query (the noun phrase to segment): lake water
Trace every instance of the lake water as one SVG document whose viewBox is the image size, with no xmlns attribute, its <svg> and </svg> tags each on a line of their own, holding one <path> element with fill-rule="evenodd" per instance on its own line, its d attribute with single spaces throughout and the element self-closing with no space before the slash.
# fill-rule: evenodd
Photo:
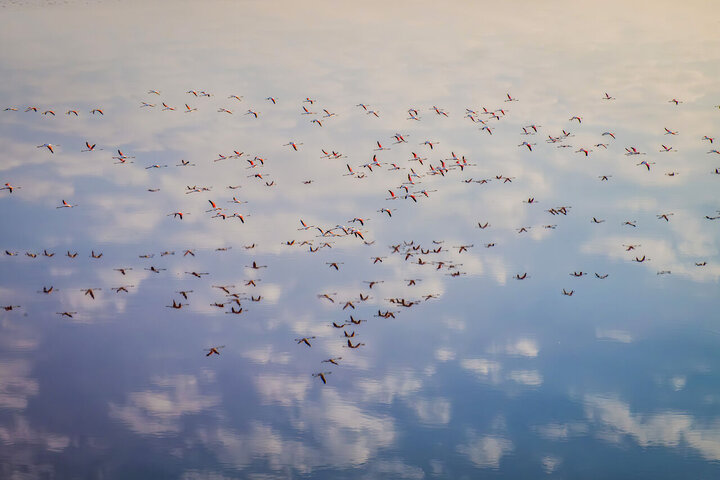
<svg viewBox="0 0 720 480">
<path fill-rule="evenodd" d="M 720 8 L 713 3 L 531 2 L 363 2 L 311 2 L 2 2 L 0 17 L 0 160 L 0 322 L 0 478 L 148 478 L 214 479 L 237 478 L 593 478 L 714 479 L 720 477 L 720 217 Z"/>
</svg>

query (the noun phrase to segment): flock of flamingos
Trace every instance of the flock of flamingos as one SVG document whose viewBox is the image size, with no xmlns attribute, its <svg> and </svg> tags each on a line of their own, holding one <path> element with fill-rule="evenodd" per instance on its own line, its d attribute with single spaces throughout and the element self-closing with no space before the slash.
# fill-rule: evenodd
<svg viewBox="0 0 720 480">
<path fill-rule="evenodd" d="M 394 318 L 403 312 L 441 296 L 437 293 L 422 290 L 422 281 L 430 276 L 462 277 L 469 273 L 463 270 L 462 258 L 474 249 L 491 249 L 500 245 L 488 235 L 494 227 L 486 218 L 477 220 L 477 237 L 459 245 L 438 240 L 425 244 L 412 240 L 403 240 L 390 245 L 378 245 L 373 238 L 370 220 L 388 222 L 399 214 L 397 203 L 423 204 L 447 182 L 462 182 L 469 185 L 510 184 L 524 179 L 499 173 L 484 178 L 477 175 L 478 160 L 472 160 L 472 152 L 459 153 L 432 138 L 415 139 L 411 129 L 428 116 L 458 117 L 477 126 L 480 135 L 492 136 L 510 114 L 513 103 L 523 101 L 508 93 L 496 109 L 466 108 L 464 112 L 451 112 L 437 106 L 407 109 L 407 133 L 389 132 L 384 138 L 367 140 L 367 151 L 350 155 L 329 148 L 309 152 L 302 142 L 287 141 L 288 155 L 308 155 L 333 161 L 337 176 L 351 179 L 386 178 L 384 190 L 377 190 L 378 204 L 360 216 L 330 225 L 312 224 L 298 217 L 296 238 L 277 239 L 284 248 L 295 248 L 312 253 L 331 248 L 339 241 L 363 243 L 371 253 L 366 260 L 375 266 L 392 257 L 412 265 L 417 275 L 403 280 L 404 291 L 411 287 L 419 290 L 414 297 L 394 296 L 369 302 L 381 284 L 391 281 L 387 278 L 361 279 L 363 287 L 351 299 L 333 292 L 317 292 L 317 300 L 337 308 L 337 316 L 326 328 L 336 330 L 348 352 L 366 346 L 361 337 L 362 325 L 374 318 Z M 662 157 L 676 151 L 672 140 L 683 134 L 681 126 L 669 125 L 658 133 L 657 149 L 650 152 L 633 145 L 619 145 L 615 131 L 594 131 L 595 142 L 585 145 L 573 145 L 573 130 L 586 128 L 582 114 L 568 115 L 565 129 L 549 132 L 540 125 L 528 122 L 517 133 L 522 141 L 509 147 L 525 150 L 528 155 L 541 155 L 543 149 L 561 148 L 583 160 L 599 151 L 614 151 L 632 161 L 642 175 L 682 176 L 682 170 L 663 170 Z M 251 260 L 244 266 L 247 277 L 238 286 L 213 283 L 211 272 L 191 270 L 184 271 L 189 287 L 168 294 L 167 308 L 174 310 L 186 309 L 198 287 L 217 293 L 219 299 L 211 305 L 230 315 L 251 315 L 253 305 L 266 299 L 252 290 L 262 281 L 261 272 L 274 267 Z M 194 211 L 175 210 L 164 213 L 173 221 L 183 222 L 190 215 L 251 226 L 252 220 L 245 205 L 252 202 L 235 192 L 244 185 L 240 183 L 219 187 L 187 184 L 183 193 L 197 199 Z M 217 114 L 243 116 L 248 122 L 263 121 L 261 109 L 247 108 L 245 99 L 240 95 L 219 96 L 203 91 L 189 90 L 186 103 L 171 106 L 160 91 L 149 90 L 138 108 L 192 116 L 216 99 Z M 78 145 L 60 145 L 39 139 L 37 146 L 55 159 L 69 152 L 91 154 L 104 150 L 109 162 L 138 169 L 204 168 L 200 160 L 179 160 L 174 164 L 147 164 L 119 146 L 98 145 L 89 139 L 78 139 Z M 123 280 L 135 269 L 161 275 L 167 269 L 153 264 L 153 258 L 186 259 L 200 253 L 190 248 L 177 252 L 142 253 L 137 265 L 113 265 L 117 284 L 81 289 L 89 303 L 103 290 L 125 295 L 136 286 Z M 235 162 L 247 169 L 240 182 L 254 182 L 268 190 L 278 186 L 266 168 L 278 160 L 237 150 L 204 160 L 206 164 Z M 41 115 L 47 117 L 111 116 L 112 112 L 106 108 L 56 110 L 33 105 L 5 107 L 5 115 Z M 308 97 L 297 101 L 297 115 L 305 118 L 316 128 L 331 129 L 337 114 Z M 552 222 L 573 214 L 572 205 L 542 205 L 549 221 L 543 226 L 518 225 L 515 235 L 524 235 L 532 228 L 554 230 L 558 225 Z M 79 257 L 77 251 L 22 251 L 7 245 L 1 255 L 19 258 Z M 586 277 L 612 281 L 612 272 L 576 270 L 569 272 L 568 285 L 557 289 L 558 296 L 574 296 L 573 278 Z M 7 197 L 22 197 L 24 189 L 34 188 L 6 177 L 0 190 L 0 210 Z M 333 368 L 343 364 L 342 356 L 325 358 L 312 375 L 325 384 Z M 645 263 L 651 260 L 639 244 L 622 244 L 630 262 Z M 362 103 L 352 107 L 352 114 L 380 118 L 384 113 Z M 698 141 L 707 145 L 707 155 L 720 155 L 711 132 L 696 136 Z M 299 348 L 312 348 L 318 338 L 308 333 L 294 339 Z M 56 210 L 84 209 L 70 198 L 57 198 Z M 10 312 L 24 308 L 11 298 L 0 298 L 3 311 Z M 674 211 L 657 211 L 657 222 L 671 222 L 676 219 Z M 319 262 L 321 268 L 337 271 L 345 269 L 342 261 Z M 64 286 L 41 285 L 36 295 L 52 295 Z M 272 96 L 261 100 L 265 109 L 276 108 L 281 100 Z M 223 344 L 205 348 L 205 356 L 221 356 Z M 532 273 L 521 271 L 512 274 L 515 281 L 532 281 Z M 668 109 L 683 109 L 683 100 L 667 99 Z M 533 196 L 516 199 L 532 208 L 540 201 Z M 597 177 L 597 182 L 610 182 L 618 172 L 608 172 Z M 628 217 L 620 228 L 638 229 L 637 220 Z M 703 214 L 708 223 L 720 219 L 720 210 Z M 56 312 L 59 317 L 73 319 L 79 312 L 64 310 Z M 597 215 L 586 218 L 590 224 L 602 224 L 608 220 Z M 615 102 L 616 98 L 607 93 L 598 96 L 598 102 Z M 94 250 L 81 255 L 99 259 L 105 254 Z M 256 244 L 235 245 L 252 254 Z M 297 179 L 309 188 L 315 188 L 313 179 Z M 720 175 L 720 166 L 706 170 L 708 175 Z M 705 268 L 709 261 L 699 258 L 694 267 Z M 148 184 L 148 193 L 162 194 L 160 189 Z M 9 272 L 21 267 L 9 260 Z M 670 274 L 670 270 L 659 270 L 657 274 Z M 424 215 L 420 208 L 411 215 Z M 361 163 L 351 157 L 363 156 Z"/>
</svg>

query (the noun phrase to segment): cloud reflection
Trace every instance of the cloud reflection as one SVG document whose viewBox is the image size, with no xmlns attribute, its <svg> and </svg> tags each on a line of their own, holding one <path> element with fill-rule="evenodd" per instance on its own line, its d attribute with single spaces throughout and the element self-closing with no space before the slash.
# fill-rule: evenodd
<svg viewBox="0 0 720 480">
<path fill-rule="evenodd" d="M 519 406 L 499 384 L 541 403 L 580 390 L 587 365 L 602 365 L 602 339 L 624 343 L 618 355 L 637 355 L 636 328 L 662 298 L 682 306 L 692 300 L 678 289 L 643 285 L 639 297 L 608 301 L 664 268 L 693 281 L 700 303 L 687 325 L 716 308 L 718 234 L 702 216 L 713 211 L 717 188 L 702 138 L 718 126 L 710 98 L 717 97 L 720 59 L 715 6 L 659 1 L 651 7 L 614 0 L 593 12 L 596 22 L 578 22 L 588 14 L 580 2 L 522 3 L 483 2 L 347 3 L 312 2 L 184 2 L 173 10 L 158 2 L 135 4 L 5 5 L 1 26 L 0 72 L 9 80 L 0 85 L 2 105 L 78 108 L 79 117 L 0 111 L 1 181 L 23 185 L 14 193 L 0 191 L 6 249 L 107 247 L 106 263 L 61 265 L 57 260 L 2 257 L 0 302 L 21 302 L 29 314 L 16 339 L 0 338 L 0 346 L 17 357 L 0 362 L 0 406 L 11 418 L 0 425 L 0 438 L 60 454 L 68 449 L 70 433 L 51 434 L 25 417 L 31 404 L 49 405 L 44 365 L 73 366 L 83 345 L 103 345 L 120 374 L 114 395 L 99 389 L 83 399 L 138 437 L 151 437 L 162 452 L 175 456 L 169 437 L 182 437 L 188 449 L 200 446 L 249 478 L 285 478 L 337 467 L 337 476 L 424 478 L 415 453 L 430 444 L 414 430 L 451 433 L 459 424 L 470 428 L 460 445 L 445 446 L 431 466 L 439 476 L 452 471 L 450 448 L 479 468 L 498 469 L 521 442 L 501 428 L 485 434 L 459 403 L 495 394 L 503 414 L 531 417 L 542 440 L 569 442 L 597 427 L 603 439 L 633 438 L 641 446 L 691 447 L 708 460 L 718 460 L 717 421 L 703 422 L 692 407 L 639 414 L 615 397 L 585 396 L 587 424 L 562 417 L 548 424 L 547 413 Z M 202 280 L 188 284 L 187 269 L 211 272 L 211 283 L 241 283 L 253 258 L 270 265 L 256 291 L 264 301 L 245 300 L 243 317 L 234 317 L 211 303 L 228 299 Z M 348 318 L 338 305 L 315 297 L 319 292 L 336 292 L 337 303 L 372 293 L 355 317 L 368 320 L 356 329 L 368 347 L 350 354 L 329 324 Z M 228 354 L 212 358 L 235 373 L 231 349 L 242 358 L 240 375 L 225 375 L 222 385 L 194 368 L 208 337 L 228 343 Z M 390 252 L 389 246 L 404 241 L 425 245 L 444 240 L 439 254 L 422 254 L 429 266 Z M 374 309 L 399 308 L 390 298 L 422 299 L 427 293 L 440 295 L 439 301 L 422 302 L 386 323 L 373 317 Z M 579 278 L 573 299 L 560 297 L 571 268 L 611 272 L 606 282 Z M 368 242 L 321 233 L 356 216 L 368 217 L 361 229 Z M 338 114 L 319 127 L 300 114 L 306 96 Z M 345 357 L 326 386 L 311 377 L 326 356 Z M 132 294 L 117 296 L 110 290 L 120 279 L 112 267 L 132 264 Z M 491 137 L 463 113 L 486 106 L 508 114 L 480 117 L 495 129 Z M 137 254 L 179 249 L 157 264 L 168 270 L 149 274 Z M 665 126 L 682 131 L 673 141 L 679 155 L 656 152 Z M 651 260 L 635 270 L 623 243 L 640 243 Z M 165 308 L 181 288 L 194 288 L 188 308 L 179 313 Z M 602 366 L 588 372 L 594 381 L 621 384 L 614 369 Z M 646 152 L 652 171 L 625 156 L 622 147 L 632 144 Z M 535 363 L 570 352 L 578 361 L 544 370 Z M 433 174 L 455 154 L 466 155 L 472 166 Z M 427 198 L 386 200 L 388 190 L 398 191 L 429 190 Z M 33 293 L 48 274 L 60 292 L 44 298 Z M 209 199 L 247 219 L 212 217 Z M 376 142 L 389 143 L 398 129 L 411 140 L 376 153 Z M 563 458 L 546 454 L 540 462 L 546 473 L 555 473 Z M 226 478 L 210 468 L 185 472 L 184 478 Z M 79 311 L 73 322 L 47 324 L 62 309 Z M 663 384 L 689 395 L 685 377 L 674 376 Z M 610 145 L 586 157 L 573 150 L 602 141 Z M 572 126 L 563 149 L 544 141 Z M 292 344 L 297 336 L 318 336 L 311 350 Z M 159 339 L 149 349 L 124 350 L 143 338 Z M 135 158 L 120 166 L 112 157 L 119 148 Z M 249 391 L 239 414 L 234 408 L 238 388 Z M 343 159 L 321 158 L 321 148 L 343 151 Z M 104 290 L 92 301 L 80 289 L 96 285 Z M 140 106 L 143 101 L 175 105 L 179 111 Z M 548 208 L 571 204 L 570 215 L 552 215 Z M 446 266 L 455 261 L 464 275 L 451 279 Z M 82 367 L 95 374 L 108 366 L 99 360 Z M 617 330 L 612 308 L 629 312 Z M 373 172 L 364 165 L 376 154 L 383 166 Z M 407 120 L 408 106 L 419 108 L 421 121 Z M 60 143 L 55 154 L 35 146 L 44 142 Z M 187 89 L 208 89 L 214 96 L 200 99 Z M 78 204 L 78 208 L 55 210 L 62 198 Z M 410 161 L 412 152 L 429 157 L 424 166 Z M 676 213 L 668 223 L 654 217 L 667 209 Z M 180 248 L 197 249 L 198 259 L 179 255 Z M 639 217 L 637 228 L 620 224 L 626 216 Z M 98 151 L 81 152 L 85 141 L 98 142 Z M 245 152 L 243 158 L 220 159 L 236 148 Z M 369 115 L 356 103 L 367 102 L 380 116 Z M 154 354 L 173 360 L 173 375 Z M 300 218 L 322 229 L 300 230 Z M 544 125 L 538 135 L 527 131 L 529 123 Z M 266 159 L 258 168 L 247 162 L 257 155 Z M 321 25 L 322 35 L 309 34 L 308 25 Z M 605 89 L 618 97 L 612 103 L 601 98 Z M 446 117 L 429 110 L 434 103 L 448 112 Z M 102 117 L 88 113 L 98 105 L 108 113 Z M 570 115 L 583 115 L 583 124 L 568 123 Z M 287 147 L 289 139 L 303 144 L 297 152 Z M 712 366 L 713 356 L 708 348 L 701 359 Z M 190 212 L 181 220 L 167 216 L 176 211 Z M 670 97 L 683 97 L 683 105 L 669 105 Z M 364 175 L 346 176 L 347 164 Z M 608 129 L 616 132 L 616 142 L 601 134 Z M 513 278 L 525 270 L 530 274 L 522 283 Z M 243 113 L 249 108 L 261 112 L 257 119 Z M 235 247 L 221 257 L 215 247 Z M 370 279 L 385 281 L 369 291 Z M 532 152 L 519 142 L 537 143 Z M 181 112 L 186 102 L 198 111 Z M 424 140 L 440 142 L 430 151 Z M 378 210 L 393 207 L 392 218 Z M 411 185 L 410 167 L 419 175 Z"/>
<path fill-rule="evenodd" d="M 318 467 L 329 466 L 341 468 L 364 465 L 375 456 L 379 450 L 391 446 L 396 440 L 396 427 L 392 418 L 372 413 L 340 397 L 334 390 L 325 389 L 316 403 L 296 401 L 297 415 L 292 416 L 294 428 L 303 433 L 304 441 L 295 440 L 295 434 L 281 431 L 269 425 L 255 422 L 245 431 L 237 431 L 223 427 L 212 430 L 202 430 L 200 436 L 211 447 L 221 461 L 242 469 L 258 458 L 265 460 L 273 471 L 281 471 L 289 466 L 306 475 Z"/>
<path fill-rule="evenodd" d="M 176 376 L 156 378 L 153 383 L 156 387 L 152 390 L 130 393 L 126 402 L 123 406 L 110 402 L 109 413 L 111 417 L 122 422 L 133 431 L 141 435 L 161 435 L 174 434 L 180 432 L 182 428 L 181 418 L 186 415 L 196 414 L 216 406 L 220 400 L 218 396 L 210 394 L 203 390 L 203 385 L 197 377 L 190 375 L 174 375 Z"/>
<path fill-rule="evenodd" d="M 502 366 L 498 362 L 480 358 L 472 358 L 470 359 L 465 359 L 461 360 L 460 364 L 462 368 L 468 370 L 476 375 L 482 380 L 489 380 L 493 383 L 496 383 L 500 381 L 499 374 Z"/>
<path fill-rule="evenodd" d="M 30 362 L 25 360 L 16 360 L 12 361 L 0 362 L 0 407 L 18 410 L 24 410 L 27 406 L 29 397 L 37 395 L 39 391 L 39 385 L 36 379 L 30 377 L 32 367 Z"/>
<path fill-rule="evenodd" d="M 514 447 L 513 442 L 500 436 L 490 435 L 479 436 L 475 431 L 468 432 L 468 442 L 457 446 L 457 451 L 467 456 L 470 461 L 478 467 L 483 468 L 491 468 L 495 469 L 499 468 L 502 457 L 513 451 Z"/>
<path fill-rule="evenodd" d="M 66 449 L 70 444 L 70 438 L 64 435 L 43 432 L 31 427 L 26 418 L 22 416 L 18 416 L 14 418 L 14 423 L 12 427 L 0 427 L 0 441 L 6 445 L 13 445 L 34 444 L 39 445 L 44 449 L 53 452 L 60 452 Z"/>
<path fill-rule="evenodd" d="M 720 460 L 720 419 L 709 419 L 703 422 L 689 414 L 670 411 L 652 414 L 633 413 L 630 405 L 614 397 L 595 395 L 587 395 L 584 400 L 587 418 L 601 427 L 596 435 L 613 443 L 618 443 L 626 436 L 632 437 L 639 445 L 644 447 L 656 445 L 677 448 L 683 443 L 698 451 L 704 458 L 715 461 Z"/>
<path fill-rule="evenodd" d="M 441 397 L 442 398 L 428 399 L 418 399 L 411 402 L 411 405 L 421 422 L 425 424 L 436 425 L 440 425 L 449 424 L 451 417 L 451 405 L 449 400 Z"/>
<path fill-rule="evenodd" d="M 543 377 L 538 371 L 534 370 L 516 370 L 509 373 L 509 378 L 514 381 L 521 384 L 529 386 L 538 386 L 542 385 L 543 381 Z"/>
</svg>

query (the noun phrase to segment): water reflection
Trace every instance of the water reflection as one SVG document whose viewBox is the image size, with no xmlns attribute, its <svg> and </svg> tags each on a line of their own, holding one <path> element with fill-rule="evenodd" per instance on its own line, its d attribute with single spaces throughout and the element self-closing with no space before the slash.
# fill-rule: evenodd
<svg viewBox="0 0 720 480">
<path fill-rule="evenodd" d="M 185 415 L 197 414 L 216 406 L 219 402 L 219 398 L 204 392 L 195 376 L 180 375 L 170 378 L 160 378 L 153 381 L 156 391 L 131 392 L 125 405 L 110 404 L 109 412 L 110 416 L 125 423 L 132 431 L 142 435 L 166 435 L 181 432 L 180 419 Z"/>
<path fill-rule="evenodd" d="M 503 456 L 509 453 L 513 450 L 513 442 L 501 437 L 490 435 L 479 437 L 476 432 L 470 431 L 468 434 L 468 443 L 459 445 L 457 448 L 458 452 L 466 455 L 471 462 L 478 467 L 485 468 L 493 468 L 497 469 Z"/>
<path fill-rule="evenodd" d="M 2 364 L 2 388 L 0 391 L 0 406 L 7 409 L 23 410 L 27 407 L 28 397 L 38 394 L 38 384 L 36 380 L 29 377 L 31 364 L 27 361 L 17 360 Z"/>
<path fill-rule="evenodd" d="M 577 4 L 519 5 L 406 3 L 342 6 L 315 0 L 302 6 L 252 3 L 165 6 L 4 3 L 0 40 L 11 47 L 0 52 L 0 104 L 18 109 L 2 111 L 0 205 L 3 224 L 0 264 L 0 459 L 2 478 L 74 477 L 263 478 L 439 478 L 567 476 L 717 477 L 719 457 L 717 375 L 719 250 L 716 157 L 708 140 L 718 128 L 718 42 L 710 6 L 658 4 L 656 10 L 617 4 L 592 12 L 598 24 L 579 21 L 590 14 Z"/>
<path fill-rule="evenodd" d="M 624 436 L 630 436 L 642 447 L 656 445 L 670 447 L 685 445 L 697 451 L 707 460 L 720 460 L 720 435 L 718 435 L 718 419 L 710 419 L 706 421 L 700 421 L 685 413 L 668 411 L 651 414 L 634 414 L 629 405 L 616 398 L 589 394 L 584 401 L 588 420 L 599 425 L 596 434 L 599 438 L 612 443 L 620 443 Z"/>
</svg>

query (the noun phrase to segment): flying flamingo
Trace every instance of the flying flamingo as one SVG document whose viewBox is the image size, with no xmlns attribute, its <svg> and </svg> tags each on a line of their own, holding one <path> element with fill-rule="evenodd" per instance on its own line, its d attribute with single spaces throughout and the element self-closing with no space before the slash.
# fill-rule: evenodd
<svg viewBox="0 0 720 480">
<path fill-rule="evenodd" d="M 56 207 L 57 208 L 72 208 L 78 205 L 72 205 L 68 203 L 63 199 L 61 205 Z"/>
<path fill-rule="evenodd" d="M 285 146 L 290 146 L 296 151 L 298 151 L 298 145 L 303 145 L 303 143 L 296 143 L 292 141 L 289 142 L 289 143 L 282 145 Z"/>
<path fill-rule="evenodd" d="M 61 145 L 47 143 L 45 144 L 36 146 L 38 147 L 36 148 L 48 148 L 51 153 L 54 153 L 54 148 L 59 146 Z"/>
<path fill-rule="evenodd" d="M 536 145 L 534 144 L 535 143 L 531 144 L 525 141 L 518 145 L 519 146 L 526 146 L 531 152 L 532 150 L 532 145 Z"/>
</svg>

